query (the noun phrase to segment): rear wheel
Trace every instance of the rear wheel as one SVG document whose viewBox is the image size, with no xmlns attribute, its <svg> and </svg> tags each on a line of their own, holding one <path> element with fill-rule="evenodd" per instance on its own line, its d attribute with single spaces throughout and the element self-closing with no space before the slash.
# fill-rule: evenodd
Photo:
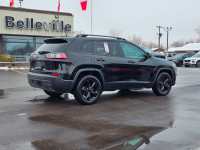
<svg viewBox="0 0 200 150">
<path fill-rule="evenodd" d="M 200 61 L 197 61 L 196 66 L 196 67 L 200 67 Z"/>
<path fill-rule="evenodd" d="M 89 76 L 86 76 L 79 80 L 74 89 L 74 96 L 77 102 L 84 105 L 90 105 L 96 103 L 99 99 L 102 92 L 102 87 L 100 81 L 95 77 L 91 75 L 87 75 Z"/>
<path fill-rule="evenodd" d="M 172 81 L 171 76 L 167 73 L 164 72 L 160 74 L 157 79 L 152 89 L 154 93 L 158 96 L 166 96 L 171 90 L 172 85 Z"/>
<path fill-rule="evenodd" d="M 64 93 L 58 93 L 52 92 L 45 90 L 43 90 L 45 93 L 51 97 L 59 97 Z"/>
<path fill-rule="evenodd" d="M 185 65 L 185 67 L 189 67 L 189 65 Z"/>
</svg>

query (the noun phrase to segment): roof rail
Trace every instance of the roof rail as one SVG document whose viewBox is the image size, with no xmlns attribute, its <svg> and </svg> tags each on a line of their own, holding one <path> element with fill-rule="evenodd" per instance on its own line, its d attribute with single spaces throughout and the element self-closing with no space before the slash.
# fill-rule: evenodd
<svg viewBox="0 0 200 150">
<path fill-rule="evenodd" d="M 114 38 L 118 40 L 122 40 L 127 41 L 126 39 L 118 37 L 108 36 L 99 35 L 85 34 L 81 34 L 79 35 L 74 36 L 77 37 L 86 37 L 90 36 L 95 37 L 103 37 L 110 38 Z"/>
</svg>

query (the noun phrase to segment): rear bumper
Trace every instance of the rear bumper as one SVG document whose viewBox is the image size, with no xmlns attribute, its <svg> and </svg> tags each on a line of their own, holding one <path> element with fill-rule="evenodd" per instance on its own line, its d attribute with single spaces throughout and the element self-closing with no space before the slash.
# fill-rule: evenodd
<svg viewBox="0 0 200 150">
<path fill-rule="evenodd" d="M 72 80 L 64 80 L 59 76 L 54 76 L 43 74 L 29 72 L 27 76 L 28 77 L 28 81 L 31 86 L 36 88 L 40 88 L 48 91 L 62 93 L 66 93 L 71 92 L 74 84 L 74 81 Z"/>
</svg>

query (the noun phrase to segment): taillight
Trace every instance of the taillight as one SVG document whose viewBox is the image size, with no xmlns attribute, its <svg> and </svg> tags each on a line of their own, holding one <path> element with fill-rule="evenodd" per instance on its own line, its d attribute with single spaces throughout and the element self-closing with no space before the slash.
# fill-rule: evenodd
<svg viewBox="0 0 200 150">
<path fill-rule="evenodd" d="M 47 56 L 46 57 L 49 59 L 67 59 L 67 57 L 65 53 L 49 53 L 45 55 Z"/>
<path fill-rule="evenodd" d="M 59 75 L 55 73 L 51 73 L 51 76 L 59 76 Z"/>
</svg>

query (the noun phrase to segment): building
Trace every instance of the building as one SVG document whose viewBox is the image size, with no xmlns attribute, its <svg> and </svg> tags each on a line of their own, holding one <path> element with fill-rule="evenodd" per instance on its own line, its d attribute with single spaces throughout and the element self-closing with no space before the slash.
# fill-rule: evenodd
<svg viewBox="0 0 200 150">
<path fill-rule="evenodd" d="M 168 52 L 171 53 L 198 53 L 200 50 L 200 43 L 189 43 L 187 44 L 182 47 L 177 47 L 168 49 Z M 165 52 L 167 52 L 166 50 Z"/>
<path fill-rule="evenodd" d="M 70 13 L 55 12 L 49 11 L 37 10 L 20 8 L 6 7 L 0 6 L 0 19 L 1 17 L 0 26 L 0 54 L 9 54 L 13 56 L 15 61 L 28 61 L 31 53 L 35 51 L 38 47 L 42 45 L 45 38 L 51 37 L 62 36 L 73 36 L 73 15 Z"/>
<path fill-rule="evenodd" d="M 162 52 L 163 54 L 164 50 L 160 48 L 161 49 L 157 48 L 152 48 L 153 51 L 157 53 L 158 53 Z"/>
</svg>

